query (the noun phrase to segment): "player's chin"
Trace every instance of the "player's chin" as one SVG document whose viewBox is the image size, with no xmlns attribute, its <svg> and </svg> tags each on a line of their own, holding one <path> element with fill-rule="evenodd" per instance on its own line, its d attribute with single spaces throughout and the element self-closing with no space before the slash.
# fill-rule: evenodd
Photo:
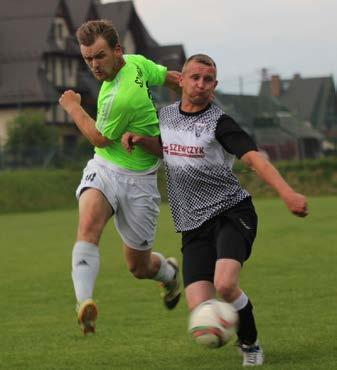
<svg viewBox="0 0 337 370">
<path fill-rule="evenodd" d="M 106 78 L 107 77 L 104 73 L 100 72 L 94 72 L 94 74 L 95 78 L 99 81 L 104 81 Z"/>
<path fill-rule="evenodd" d="M 208 102 L 209 101 L 209 97 L 207 96 L 201 95 L 197 95 L 199 96 L 195 96 L 192 100 L 193 103 L 197 105 L 202 105 Z"/>
</svg>

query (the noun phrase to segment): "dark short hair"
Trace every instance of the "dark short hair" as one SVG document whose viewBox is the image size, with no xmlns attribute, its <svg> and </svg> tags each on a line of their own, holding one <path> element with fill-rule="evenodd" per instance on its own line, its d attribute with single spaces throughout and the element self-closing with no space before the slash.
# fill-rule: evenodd
<svg viewBox="0 0 337 370">
<path fill-rule="evenodd" d="M 205 54 L 197 54 L 190 56 L 185 62 L 183 66 L 183 70 L 191 61 L 195 61 L 202 64 L 216 68 L 216 64 L 212 58 Z"/>
<path fill-rule="evenodd" d="M 101 37 L 107 42 L 111 49 L 114 49 L 119 42 L 119 36 L 117 31 L 111 21 L 107 20 L 93 20 L 85 23 L 80 26 L 77 31 L 76 34 L 77 39 L 80 45 L 91 46 L 95 42 L 98 37 Z"/>
</svg>

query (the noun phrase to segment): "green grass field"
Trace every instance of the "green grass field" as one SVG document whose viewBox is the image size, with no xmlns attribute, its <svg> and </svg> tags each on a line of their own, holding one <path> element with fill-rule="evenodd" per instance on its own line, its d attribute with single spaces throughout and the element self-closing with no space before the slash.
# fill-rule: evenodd
<svg viewBox="0 0 337 370">
<path fill-rule="evenodd" d="M 83 337 L 78 329 L 74 312 L 75 305 L 70 274 L 70 259 L 77 221 L 77 211 L 68 210 L 42 213 L 0 215 L 0 253 L 1 258 L 0 281 L 0 306 L 1 318 L 0 341 L 0 369 L 47 370 L 85 370 L 126 369 L 149 370 L 194 370 L 241 369 L 241 358 L 232 344 L 217 350 L 209 350 L 198 347 L 187 334 L 187 312 L 185 300 L 172 312 L 166 312 L 159 298 L 159 286 L 151 281 L 137 281 L 128 273 L 123 260 L 121 243 L 111 224 L 106 230 L 101 243 L 101 271 L 97 282 L 96 297 L 99 307 L 99 316 L 96 335 Z M 310 216 L 304 220 L 290 215 L 279 200 L 257 200 L 256 205 L 260 220 L 260 227 L 252 257 L 243 269 L 241 284 L 254 303 L 260 339 L 266 354 L 265 369 L 280 370 L 336 369 L 337 297 L 336 271 L 337 257 L 337 225 L 336 221 L 337 197 L 310 198 Z M 167 255 L 180 256 L 180 238 L 174 231 L 167 206 L 163 204 L 157 237 L 157 247 Z"/>
</svg>

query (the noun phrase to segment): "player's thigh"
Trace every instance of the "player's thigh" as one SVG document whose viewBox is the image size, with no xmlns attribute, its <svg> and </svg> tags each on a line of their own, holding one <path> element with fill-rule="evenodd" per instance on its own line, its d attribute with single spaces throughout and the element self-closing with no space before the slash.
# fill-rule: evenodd
<svg viewBox="0 0 337 370">
<path fill-rule="evenodd" d="M 155 176 L 148 175 L 134 178 L 126 176 L 119 176 L 118 193 L 119 207 L 114 218 L 116 227 L 124 243 L 135 250 L 144 251 L 151 248 L 154 242 L 155 234 L 160 208 L 160 195 L 157 186 L 157 180 Z"/>
<path fill-rule="evenodd" d="M 82 178 L 80 183 L 76 190 L 76 196 L 78 200 L 79 200 L 87 189 L 95 189 L 100 192 L 103 196 L 102 201 L 105 204 L 104 200 L 106 200 L 110 206 L 110 211 L 115 212 L 118 207 L 118 203 L 116 194 L 117 182 L 115 174 L 111 169 L 105 166 L 100 163 L 94 158 L 89 161 L 83 172 Z M 86 207 L 86 201 L 83 206 Z"/>
<path fill-rule="evenodd" d="M 89 223 L 95 225 L 98 227 L 103 227 L 112 215 L 113 211 L 110 204 L 100 190 L 92 188 L 86 188 L 80 196 L 78 204 L 79 206 L 79 224 L 85 224 Z"/>
<path fill-rule="evenodd" d="M 218 217 L 217 223 L 214 236 L 216 240 L 217 260 L 223 259 L 234 260 L 238 262 L 241 266 L 250 254 L 251 245 L 236 225 L 231 220 L 224 217 Z"/>
<path fill-rule="evenodd" d="M 89 188 L 83 191 L 79 199 L 79 219 L 77 233 L 77 240 L 83 240 L 98 245 L 103 231 L 104 227 L 113 213 L 110 203 L 107 201 L 105 197 L 99 190 Z"/>
<path fill-rule="evenodd" d="M 191 284 L 200 281 L 208 281 L 213 283 L 215 266 L 216 260 L 217 258 L 213 235 L 214 233 L 212 225 L 206 224 L 195 230 L 182 232 L 183 273 L 184 286 L 186 287 Z"/>
<path fill-rule="evenodd" d="M 217 254 L 217 259 L 214 278 L 214 284 L 217 290 L 222 293 L 230 296 L 235 295 L 239 288 L 239 280 L 241 268 L 244 262 L 250 254 L 251 245 L 232 221 L 233 220 L 223 217 L 219 217 L 215 233 Z"/>
</svg>

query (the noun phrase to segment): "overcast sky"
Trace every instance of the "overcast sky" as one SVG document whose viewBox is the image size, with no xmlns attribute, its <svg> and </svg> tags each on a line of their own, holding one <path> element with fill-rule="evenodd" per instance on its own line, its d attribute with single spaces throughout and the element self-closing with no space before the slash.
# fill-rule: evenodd
<svg viewBox="0 0 337 370">
<path fill-rule="evenodd" d="M 134 0 L 136 10 L 152 37 L 161 45 L 174 44 L 183 44 L 187 56 L 200 52 L 208 54 L 215 59 L 218 66 L 219 89 L 225 92 L 238 93 L 242 90 L 247 94 L 257 94 L 262 68 L 267 68 L 270 75 L 278 74 L 283 78 L 291 78 L 294 73 L 299 73 L 304 77 L 328 76 L 332 74 L 336 85 L 337 79 L 337 0 Z"/>
</svg>

